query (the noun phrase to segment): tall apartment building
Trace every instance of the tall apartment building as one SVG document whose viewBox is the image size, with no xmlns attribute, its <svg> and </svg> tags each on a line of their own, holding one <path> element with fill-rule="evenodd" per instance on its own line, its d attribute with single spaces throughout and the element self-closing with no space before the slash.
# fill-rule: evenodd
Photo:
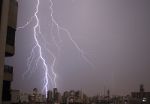
<svg viewBox="0 0 150 104">
<path fill-rule="evenodd" d="M 16 0 L 0 0 L 0 104 L 9 104 L 9 103 L 11 99 L 10 90 L 11 92 L 11 82 L 13 79 L 13 67 L 8 65 L 5 65 L 5 57 L 10 57 L 14 55 L 15 47 L 15 33 L 16 29 L 17 15 L 18 5 Z"/>
</svg>

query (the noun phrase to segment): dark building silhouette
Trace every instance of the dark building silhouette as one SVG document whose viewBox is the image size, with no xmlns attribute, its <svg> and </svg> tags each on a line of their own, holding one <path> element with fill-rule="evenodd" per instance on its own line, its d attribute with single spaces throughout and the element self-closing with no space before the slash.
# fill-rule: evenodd
<svg viewBox="0 0 150 104">
<path fill-rule="evenodd" d="M 140 85 L 140 89 L 139 92 L 133 92 L 132 91 L 131 96 L 134 100 L 135 101 L 131 103 L 138 104 L 150 104 L 150 92 L 145 92 L 144 87 L 144 85 Z"/>
<path fill-rule="evenodd" d="M 49 90 L 47 94 L 47 102 L 48 104 L 52 104 L 53 100 L 53 92 Z"/>
</svg>

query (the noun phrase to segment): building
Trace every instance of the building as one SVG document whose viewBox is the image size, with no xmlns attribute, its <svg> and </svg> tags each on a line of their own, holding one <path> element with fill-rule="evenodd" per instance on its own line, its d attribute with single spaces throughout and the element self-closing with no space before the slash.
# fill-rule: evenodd
<svg viewBox="0 0 150 104">
<path fill-rule="evenodd" d="M 67 98 L 69 97 L 69 93 L 70 92 L 66 91 L 63 93 L 62 100 L 62 104 L 66 104 L 67 102 Z"/>
<path fill-rule="evenodd" d="M 11 90 L 11 102 L 12 104 L 16 104 L 20 102 L 20 91 L 18 90 Z"/>
<path fill-rule="evenodd" d="M 140 85 L 140 89 L 139 92 L 132 92 L 131 94 L 132 100 L 132 104 L 150 104 L 150 92 L 145 92 L 144 87 L 143 85 Z"/>
<path fill-rule="evenodd" d="M 11 98 L 10 90 L 11 88 L 11 82 L 13 79 L 13 67 L 8 65 L 5 65 L 5 57 L 10 57 L 14 55 L 15 47 L 15 33 L 16 29 L 17 15 L 18 5 L 16 0 L 0 0 L 0 104 L 6 103 L 6 104 L 10 102 Z"/>
<path fill-rule="evenodd" d="M 47 102 L 48 104 L 52 104 L 53 102 L 53 93 L 50 89 L 47 94 Z"/>
<path fill-rule="evenodd" d="M 26 101 L 22 101 L 21 103 L 25 103 L 34 104 L 45 104 L 46 102 L 46 96 L 39 93 L 37 88 L 35 88 L 34 87 L 33 92 L 32 94 L 27 94 L 26 100 L 27 99 Z"/>
<path fill-rule="evenodd" d="M 60 93 L 59 93 L 57 88 L 53 88 L 53 103 L 56 104 L 60 104 L 61 100 L 61 96 Z"/>
</svg>

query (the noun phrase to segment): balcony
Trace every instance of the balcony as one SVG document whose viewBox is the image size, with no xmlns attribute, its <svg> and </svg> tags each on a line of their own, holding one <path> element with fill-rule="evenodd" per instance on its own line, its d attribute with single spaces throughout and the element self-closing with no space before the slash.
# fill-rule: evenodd
<svg viewBox="0 0 150 104">
<path fill-rule="evenodd" d="M 8 57 L 13 56 L 15 51 L 15 33 L 16 29 L 12 28 L 13 27 L 8 26 L 7 31 L 6 43 L 5 52 L 5 56 Z"/>
<path fill-rule="evenodd" d="M 2 80 L 11 81 L 13 80 L 13 67 L 11 66 L 5 65 L 4 68 L 4 79 Z"/>
</svg>

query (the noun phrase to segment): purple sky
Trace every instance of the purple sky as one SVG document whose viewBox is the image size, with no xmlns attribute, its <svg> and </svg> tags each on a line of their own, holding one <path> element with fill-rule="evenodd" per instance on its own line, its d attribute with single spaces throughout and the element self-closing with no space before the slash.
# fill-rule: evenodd
<svg viewBox="0 0 150 104">
<path fill-rule="evenodd" d="M 126 94 L 132 91 L 138 90 L 140 83 L 144 84 L 147 91 L 150 91 L 150 84 L 149 80 L 150 70 L 150 0 L 53 0 L 54 17 L 60 26 L 67 28 L 70 32 L 73 38 L 79 46 L 86 54 L 87 58 L 91 61 L 94 66 L 95 67 L 91 67 L 81 56 L 81 55 L 63 31 L 60 32 L 62 43 L 60 44 L 61 50 L 59 55 L 58 55 L 55 67 L 55 71 L 57 75 L 56 81 L 58 89 L 61 91 L 73 89 L 83 89 L 87 94 L 92 95 L 98 92 L 104 93 L 104 88 L 107 89 L 109 88 L 112 94 Z M 35 43 L 33 36 L 33 27 L 35 24 L 34 20 L 27 27 L 16 32 L 16 49 L 15 56 L 12 58 L 7 60 L 8 63 L 13 64 L 14 68 L 14 78 L 12 87 L 15 89 L 19 89 L 25 91 L 31 91 L 35 87 L 42 90 L 43 83 L 42 79 L 44 74 L 43 72 L 42 65 L 39 61 L 38 68 L 31 75 L 29 74 L 25 76 L 25 78 L 22 77 L 23 73 L 27 70 L 27 59 L 29 56 L 32 48 Z M 40 23 L 43 36 L 50 45 L 45 46 L 56 54 L 59 54 L 52 42 L 52 37 L 53 35 L 57 36 L 54 28 L 54 34 L 50 34 L 50 13 L 48 0 L 40 0 L 39 15 Z M 27 22 L 34 13 L 37 0 L 19 0 L 18 21 L 18 26 L 21 26 Z M 47 52 L 43 52 L 46 58 L 47 62 L 51 62 L 51 58 Z M 38 57 L 38 52 L 36 52 L 35 56 Z"/>
</svg>

